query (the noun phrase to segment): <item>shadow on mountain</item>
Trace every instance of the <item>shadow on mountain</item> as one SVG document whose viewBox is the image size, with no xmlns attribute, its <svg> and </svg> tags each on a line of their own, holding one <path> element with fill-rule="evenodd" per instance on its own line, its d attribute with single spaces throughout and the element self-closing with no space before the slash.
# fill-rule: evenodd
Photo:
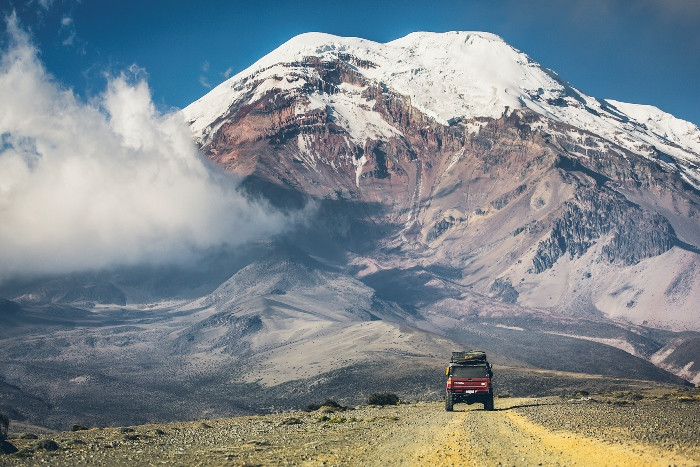
<svg viewBox="0 0 700 467">
<path fill-rule="evenodd" d="M 375 290 L 378 296 L 386 300 L 395 302 L 405 306 L 414 306 L 433 303 L 446 298 L 459 296 L 455 292 L 447 288 L 430 284 L 435 279 L 435 275 L 419 267 L 413 267 L 406 269 L 387 269 L 362 277 L 362 282 Z"/>
</svg>

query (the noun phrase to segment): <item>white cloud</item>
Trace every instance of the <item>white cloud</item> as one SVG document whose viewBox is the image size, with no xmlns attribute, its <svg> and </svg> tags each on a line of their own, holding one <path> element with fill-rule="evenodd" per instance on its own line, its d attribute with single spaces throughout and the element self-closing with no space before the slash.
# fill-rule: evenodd
<svg viewBox="0 0 700 467">
<path fill-rule="evenodd" d="M 59 36 L 63 36 L 62 45 L 67 46 L 73 46 L 77 36 L 75 26 L 72 18 L 68 16 L 64 16 L 61 20 L 59 32 Z"/>
<path fill-rule="evenodd" d="M 209 72 L 210 66 L 209 60 L 205 60 L 201 65 L 201 69 L 204 74 L 199 75 L 199 82 L 203 87 L 207 88 L 211 88 L 211 85 L 207 76 L 205 75 Z"/>
<path fill-rule="evenodd" d="M 211 88 L 211 85 L 206 77 L 207 76 L 200 75 L 199 78 L 199 82 L 203 87 L 207 88 Z"/>
<path fill-rule="evenodd" d="M 38 0 L 39 5 L 45 10 L 48 10 L 51 6 L 53 4 L 53 0 Z"/>
<path fill-rule="evenodd" d="M 152 103 L 149 88 L 144 80 L 133 80 L 128 73 L 111 79 L 104 94 L 90 105 L 80 102 L 70 90 L 63 89 L 47 74 L 26 34 L 19 29 L 14 15 L 6 22 L 11 41 L 0 57 L 0 215 L 0 280 L 19 274 L 56 273 L 99 268 L 117 264 L 166 263 L 186 260 L 200 250 L 226 243 L 235 245 L 284 230 L 290 219 L 264 205 L 249 202 L 238 192 L 232 178 L 214 169 L 200 156 L 180 114 L 160 114 Z"/>
</svg>

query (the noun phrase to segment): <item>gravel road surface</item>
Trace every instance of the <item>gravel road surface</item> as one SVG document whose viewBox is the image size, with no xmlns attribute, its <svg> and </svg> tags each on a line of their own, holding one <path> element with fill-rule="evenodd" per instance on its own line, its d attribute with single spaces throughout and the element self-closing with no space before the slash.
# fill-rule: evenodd
<svg viewBox="0 0 700 467">
<path fill-rule="evenodd" d="M 0 465 L 48 465 L 62 466 L 85 465 L 289 465 L 312 466 L 349 465 L 366 466 L 455 465 L 531 466 L 610 465 L 700 465 L 698 441 L 700 430 L 700 391 L 692 389 L 661 392 L 613 393 L 601 395 L 580 394 L 574 397 L 522 398 L 496 398 L 496 410 L 487 413 L 480 404 L 456 404 L 454 413 L 445 412 L 443 402 L 422 402 L 383 407 L 367 406 L 341 411 L 325 407 L 313 412 L 298 412 L 260 416 L 115 428 L 94 428 L 89 430 L 38 435 L 37 439 L 15 434 L 9 441 L 19 449 L 18 453 L 0 456 Z"/>
</svg>

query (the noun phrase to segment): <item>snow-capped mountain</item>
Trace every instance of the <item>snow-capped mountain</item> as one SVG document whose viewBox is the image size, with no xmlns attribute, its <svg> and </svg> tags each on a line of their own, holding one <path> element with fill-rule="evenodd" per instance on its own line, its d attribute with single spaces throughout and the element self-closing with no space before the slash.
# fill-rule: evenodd
<svg viewBox="0 0 700 467">
<path fill-rule="evenodd" d="M 523 305 L 575 313 L 582 311 L 675 327 L 700 328 L 700 313 L 695 304 L 700 295 L 700 265 L 697 252 L 700 245 L 700 128 L 653 107 L 590 97 L 492 34 L 477 32 L 415 33 L 385 44 L 312 32 L 295 37 L 183 110 L 197 142 L 208 156 L 228 170 L 321 199 L 345 198 L 383 206 L 383 214 L 371 216 L 374 225 L 387 225 L 381 238 L 364 241 L 402 253 L 376 262 L 377 252 L 352 259 L 363 275 L 389 267 L 435 266 L 455 268 L 469 288 Z M 582 276 L 578 285 L 572 276 Z"/>
<path fill-rule="evenodd" d="M 420 32 L 383 44 L 357 38 L 348 38 L 318 33 L 308 33 L 295 37 L 186 108 L 183 112 L 199 142 L 205 144 L 216 128 L 211 122 L 219 122 L 232 107 L 244 101 L 254 101 L 272 90 L 288 93 L 299 93 L 320 78 L 319 72 L 303 64 L 310 56 L 324 63 L 343 62 L 364 78 L 364 83 L 346 83 L 335 90 L 331 99 L 326 91 L 307 93 L 309 101 L 295 108 L 294 115 L 301 115 L 320 108 L 330 107 L 356 143 L 363 143 L 365 139 L 397 134 L 398 130 L 371 110 L 375 102 L 363 93 L 370 85 L 381 84 L 409 99 L 411 106 L 444 125 L 459 120 L 468 122 L 480 117 L 498 118 L 515 110 L 526 108 L 551 119 L 594 134 L 636 153 L 655 159 L 668 155 L 663 162 L 676 167 L 685 179 L 700 188 L 700 129 L 692 123 L 678 119 L 654 107 L 600 99 L 586 95 L 495 35 L 481 32 L 452 32 L 443 34 Z M 480 127 L 474 123 L 470 128 L 475 131 Z"/>
<path fill-rule="evenodd" d="M 203 154 L 242 181 L 239 190 L 301 220 L 280 235 L 235 248 L 212 250 L 191 264 L 170 267 L 138 266 L 0 284 L 0 388 L 0 410 L 34 423 L 57 427 L 69 423 L 118 424 L 297 408 L 330 397 L 353 404 L 363 402 L 371 392 L 390 390 L 409 400 L 442 397 L 445 359 L 457 348 L 483 348 L 496 365 L 495 391 L 519 395 L 553 395 L 582 390 L 614 390 L 661 384 L 700 383 L 700 129 L 652 107 L 590 97 L 492 34 L 459 32 L 442 34 L 416 33 L 386 44 L 314 33 L 295 37 L 182 111 Z M 570 372 L 613 377 L 571 376 Z"/>
</svg>

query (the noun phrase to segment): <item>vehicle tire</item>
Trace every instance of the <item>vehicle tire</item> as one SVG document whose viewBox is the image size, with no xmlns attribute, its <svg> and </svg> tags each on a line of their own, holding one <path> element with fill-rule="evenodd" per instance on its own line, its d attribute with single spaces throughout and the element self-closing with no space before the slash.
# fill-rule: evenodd
<svg viewBox="0 0 700 467">
<path fill-rule="evenodd" d="M 484 403 L 484 410 L 489 411 L 493 411 L 494 409 L 494 403 L 493 394 L 489 393 Z"/>
<path fill-rule="evenodd" d="M 453 400 L 452 395 L 448 392 L 446 392 L 445 403 L 445 410 L 448 411 L 453 411 Z"/>
</svg>

